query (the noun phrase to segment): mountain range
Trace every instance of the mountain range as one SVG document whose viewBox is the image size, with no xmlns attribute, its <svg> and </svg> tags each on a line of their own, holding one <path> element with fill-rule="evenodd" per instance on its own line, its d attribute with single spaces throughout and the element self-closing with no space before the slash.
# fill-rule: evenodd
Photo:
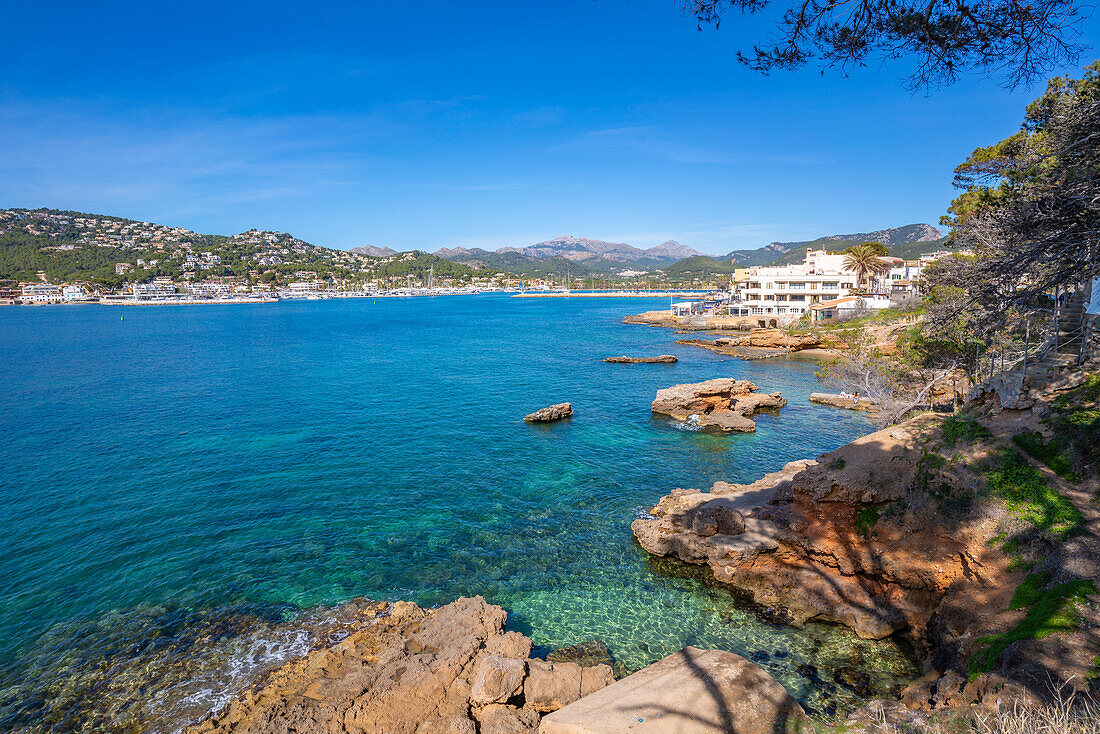
<svg viewBox="0 0 1100 734">
<path fill-rule="evenodd" d="M 443 248 L 434 254 L 447 259 L 478 267 L 495 267 L 516 272 L 526 272 L 541 269 L 537 266 L 548 260 L 555 260 L 581 264 L 586 272 L 608 272 L 631 265 L 654 269 L 702 253 L 671 240 L 647 249 L 638 248 L 628 244 L 568 236 L 560 236 L 525 247 L 503 247 L 493 251 L 477 248 Z"/>
<path fill-rule="evenodd" d="M 732 251 L 725 257 L 744 267 L 774 264 L 789 264 L 803 261 L 806 250 L 816 249 L 835 250 L 863 242 L 879 242 L 887 246 L 892 254 L 902 257 L 912 256 L 907 252 L 917 243 L 943 242 L 943 234 L 930 224 L 912 224 L 903 226 L 868 232 L 825 236 L 809 241 L 785 242 L 774 242 L 757 249 Z"/>
<path fill-rule="evenodd" d="M 568 236 L 562 236 L 524 247 L 503 247 L 492 251 L 479 248 L 442 248 L 434 254 L 442 258 L 477 268 L 497 269 L 525 276 L 543 276 L 564 275 L 579 276 L 614 273 L 630 270 L 692 271 L 699 268 L 724 272 L 736 265 L 743 267 L 801 262 L 808 249 L 838 250 L 853 244 L 871 241 L 884 243 L 898 257 L 914 257 L 925 252 L 946 247 L 942 232 L 928 224 L 912 224 L 868 232 L 824 236 L 810 241 L 774 242 L 755 249 L 735 250 L 724 256 L 707 256 L 687 246 L 671 240 L 645 250 L 628 244 Z M 367 254 L 383 251 L 378 248 L 357 248 L 352 251 Z"/>
<path fill-rule="evenodd" d="M 370 257 L 388 257 L 397 254 L 396 251 L 388 247 L 366 246 L 350 248 L 349 252 L 364 255 Z"/>
</svg>

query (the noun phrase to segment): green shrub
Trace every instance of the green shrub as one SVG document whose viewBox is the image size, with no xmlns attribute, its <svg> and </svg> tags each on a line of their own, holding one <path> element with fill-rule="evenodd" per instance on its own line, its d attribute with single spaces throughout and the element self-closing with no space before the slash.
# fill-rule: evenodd
<svg viewBox="0 0 1100 734">
<path fill-rule="evenodd" d="M 1066 441 L 1057 436 L 1049 442 L 1045 442 L 1041 433 L 1036 430 L 1015 435 L 1012 440 L 1015 445 L 1034 458 L 1042 462 L 1062 478 L 1076 484 L 1080 479 L 1074 468 L 1074 459 L 1072 455 L 1072 449 Z"/>
<path fill-rule="evenodd" d="M 881 516 L 881 509 L 873 505 L 866 505 L 859 510 L 855 519 L 854 526 L 855 532 L 865 538 L 869 537 L 871 531 Z"/>
<path fill-rule="evenodd" d="M 991 433 L 983 426 L 972 418 L 961 414 L 957 414 L 949 417 L 944 421 L 942 429 L 945 444 L 953 446 L 962 441 L 968 444 L 975 444 L 991 437 Z"/>
<path fill-rule="evenodd" d="M 981 646 L 971 655 L 968 666 L 970 680 L 994 669 L 998 659 L 1005 649 L 1015 641 L 1030 639 L 1042 639 L 1056 633 L 1074 631 L 1080 628 L 1082 621 L 1077 609 L 1088 595 L 1097 593 L 1095 585 L 1091 580 L 1078 579 L 1060 584 L 1045 590 L 1024 592 L 1031 600 L 1028 612 L 1024 619 L 1012 629 L 1002 634 L 981 637 Z M 1021 586 L 1029 583 L 1027 579 Z M 1018 587 L 1017 596 L 1021 593 Z"/>
<path fill-rule="evenodd" d="M 1082 385 L 1058 397 L 1052 404 L 1052 415 L 1047 424 L 1053 429 L 1060 450 L 1070 464 L 1075 475 L 1094 474 L 1100 466 L 1100 372 L 1088 375 Z"/>
<path fill-rule="evenodd" d="M 1016 589 L 1009 606 L 1011 610 L 1023 609 L 1032 605 L 1042 595 L 1042 589 L 1050 583 L 1051 577 L 1050 572 L 1040 572 L 1027 575 L 1025 579 Z"/>
<path fill-rule="evenodd" d="M 1038 470 L 1014 450 L 1004 450 L 992 458 L 981 470 L 990 491 L 1003 499 L 1011 512 L 1038 529 L 1049 532 L 1063 540 L 1085 530 L 1085 518 L 1070 500 L 1053 489 Z"/>
</svg>

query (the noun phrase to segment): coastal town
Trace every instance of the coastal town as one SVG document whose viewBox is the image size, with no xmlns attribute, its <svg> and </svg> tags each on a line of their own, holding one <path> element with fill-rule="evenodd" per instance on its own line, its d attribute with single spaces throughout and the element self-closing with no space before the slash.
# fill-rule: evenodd
<svg viewBox="0 0 1100 734">
<path fill-rule="evenodd" d="M 529 276 L 455 262 L 421 252 L 390 253 L 376 248 L 360 248 L 376 254 L 319 247 L 282 232 L 252 230 L 226 237 L 200 234 L 183 228 L 117 218 L 48 210 L 8 210 L 0 210 L 0 234 L 24 246 L 21 259 L 12 256 L 0 276 L 0 305 L 108 304 L 131 305 L 235 303 L 272 303 L 280 300 L 453 295 L 500 292 L 528 295 L 587 296 L 690 295 L 693 299 L 672 304 L 673 315 L 697 318 L 709 316 L 762 317 L 760 325 L 787 323 L 809 314 L 815 319 L 839 319 L 919 295 L 924 268 L 952 251 L 933 250 L 908 259 L 887 255 L 883 245 L 866 272 L 856 272 L 844 263 L 853 245 L 837 250 L 807 249 L 802 263 L 740 267 L 730 260 L 727 274 L 677 276 L 679 261 L 662 271 L 620 269 L 617 275 L 599 278 Z M 70 263 L 83 256 L 79 267 Z"/>
<path fill-rule="evenodd" d="M 1100 734 L 1100 10 L 1081 0 L 855 0 L 688 0 L 519 3 L 91 3 L 7 3 L 0 119 L 0 316 L 4 537 L 0 564 L 0 734 Z"/>
</svg>

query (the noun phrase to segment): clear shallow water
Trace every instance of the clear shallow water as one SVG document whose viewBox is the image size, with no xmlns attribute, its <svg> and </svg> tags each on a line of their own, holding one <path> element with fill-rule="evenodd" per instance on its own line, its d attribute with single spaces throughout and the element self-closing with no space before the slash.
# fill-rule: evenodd
<svg viewBox="0 0 1100 734">
<path fill-rule="evenodd" d="M 676 344 L 669 330 L 621 324 L 622 316 L 660 306 L 661 299 L 521 299 L 488 295 L 472 297 L 288 302 L 273 305 L 9 308 L 0 310 L 0 382 L 3 386 L 0 499 L 5 509 L 5 542 L 0 549 L 0 720 L 28 722 L 42 712 L 49 680 L 104 660 L 144 654 L 129 638 L 178 640 L 181 629 L 207 624 L 223 610 L 285 620 L 295 608 L 335 604 L 356 596 L 437 604 L 478 593 L 509 610 L 511 627 L 529 634 L 543 650 L 599 637 L 628 668 L 637 668 L 689 644 L 728 649 L 757 659 L 803 701 L 819 707 L 823 694 L 851 698 L 829 676 L 845 664 L 873 668 L 884 686 L 903 659 L 892 645 L 863 643 L 835 628 L 795 630 L 766 624 L 677 564 L 653 561 L 631 540 L 629 521 L 675 486 L 706 487 L 716 480 L 749 481 L 794 459 L 815 456 L 867 431 L 858 415 L 808 404 L 814 384 L 812 361 L 745 362 Z M 722 376 L 746 378 L 791 400 L 778 416 L 760 416 L 757 434 L 721 436 L 684 430 L 651 415 L 648 405 L 661 387 Z M 561 400 L 574 403 L 573 420 L 547 426 L 525 426 L 523 414 Z M 677 353 L 675 365 L 609 365 L 604 356 Z M 184 656 L 200 655 L 201 645 L 187 643 Z"/>
</svg>

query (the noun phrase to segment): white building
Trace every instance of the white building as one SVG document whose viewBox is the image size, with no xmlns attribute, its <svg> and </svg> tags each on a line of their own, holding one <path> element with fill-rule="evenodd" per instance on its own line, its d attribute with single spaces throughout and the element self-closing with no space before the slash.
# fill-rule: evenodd
<svg viewBox="0 0 1100 734">
<path fill-rule="evenodd" d="M 887 308 L 892 304 L 889 295 L 879 294 L 868 294 L 847 296 L 829 301 L 824 301 L 813 304 L 810 308 L 812 321 L 816 321 L 828 319 L 837 319 L 842 320 L 859 316 L 873 310 L 879 310 Z"/>
<path fill-rule="evenodd" d="M 170 283 L 168 284 L 153 282 L 153 283 L 133 284 L 133 294 L 136 300 L 163 300 L 169 298 L 173 298 L 177 295 L 175 285 Z"/>
<path fill-rule="evenodd" d="M 41 303 L 57 303 L 62 301 L 63 297 L 59 286 L 47 283 L 36 283 L 32 284 L 24 285 L 21 290 L 21 300 L 26 302 Z"/>
<path fill-rule="evenodd" d="M 227 299 L 231 297 L 230 287 L 222 284 L 204 283 L 199 283 L 189 286 L 189 290 L 191 295 L 196 298 L 209 299 Z"/>
<path fill-rule="evenodd" d="M 62 299 L 67 302 L 76 302 L 85 300 L 89 297 L 87 292 L 83 287 L 75 285 L 66 285 L 61 289 Z"/>
<path fill-rule="evenodd" d="M 808 312 L 813 304 L 847 296 L 858 288 L 856 274 L 844 268 L 844 256 L 820 250 L 807 251 L 804 263 L 795 265 L 756 267 L 738 274 L 736 300 L 729 305 L 730 314 L 746 315 L 782 316 L 790 320 Z"/>
</svg>

